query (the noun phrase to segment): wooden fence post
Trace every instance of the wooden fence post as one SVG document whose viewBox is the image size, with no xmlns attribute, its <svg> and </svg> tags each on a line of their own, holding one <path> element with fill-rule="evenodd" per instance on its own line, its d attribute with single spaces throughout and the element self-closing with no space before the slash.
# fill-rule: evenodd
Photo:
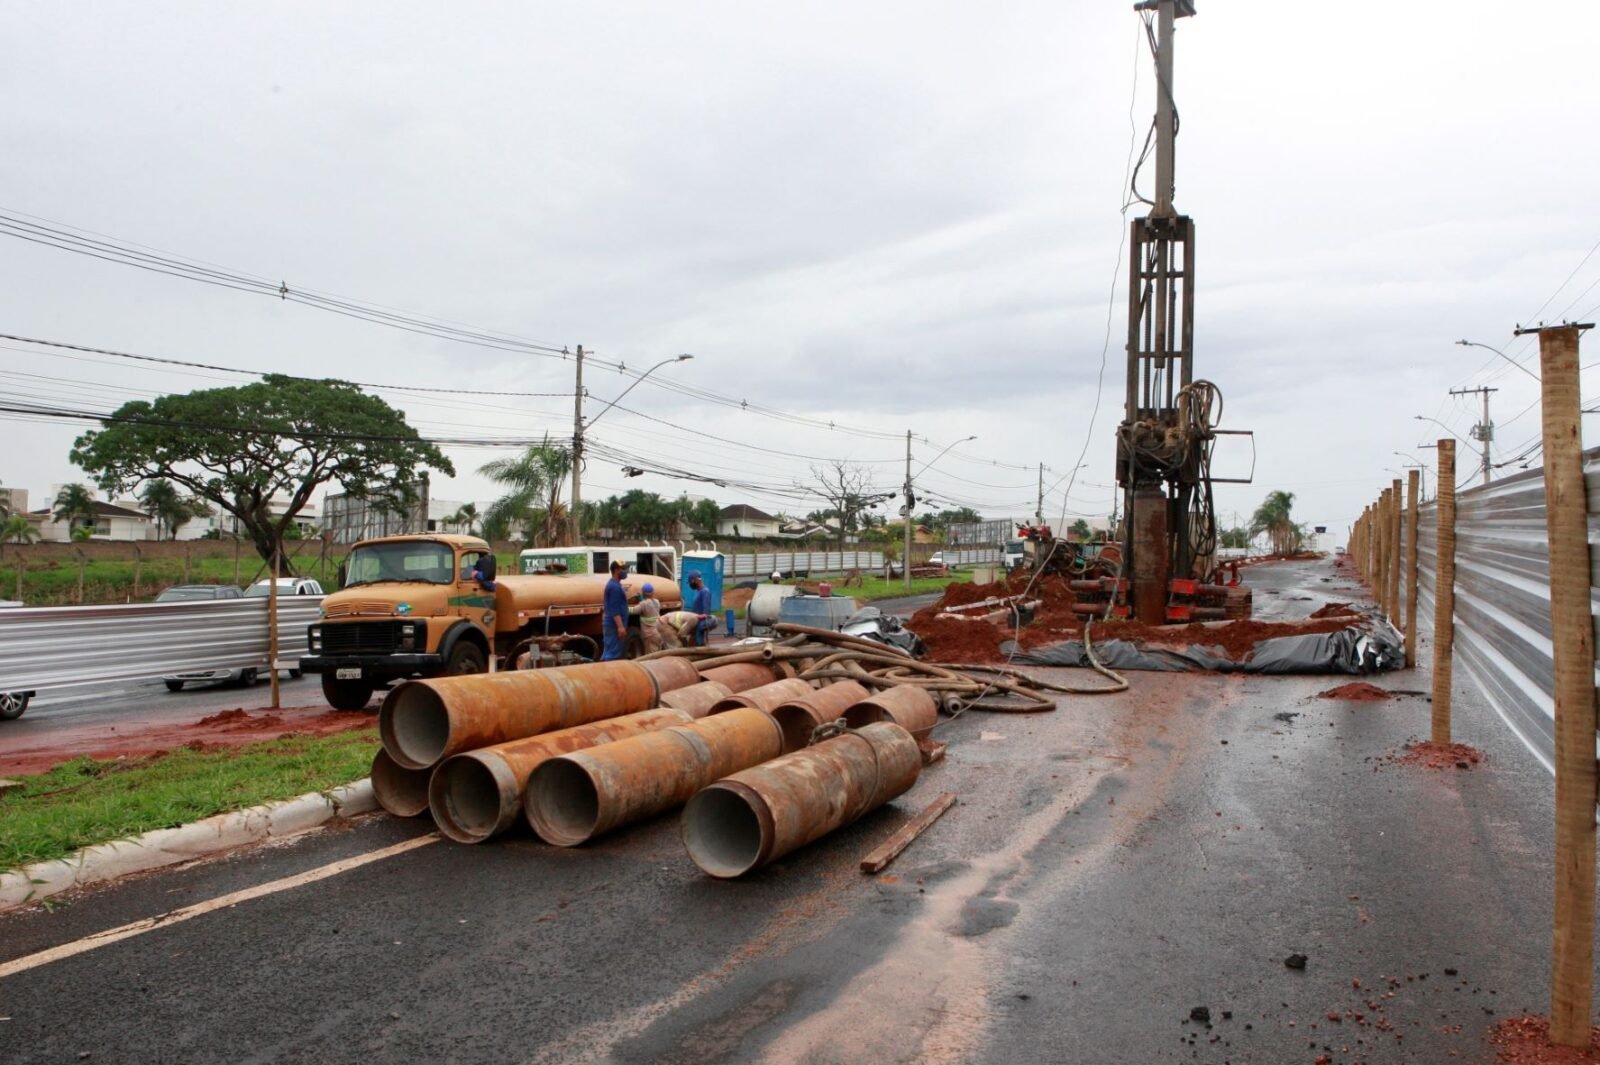
<svg viewBox="0 0 1600 1065">
<path fill-rule="evenodd" d="M 86 557 L 82 549 L 76 545 L 73 549 L 78 559 L 78 575 L 76 597 L 76 602 L 81 605 L 84 600 Z"/>
<path fill-rule="evenodd" d="M 1374 594 L 1382 616 L 1386 618 L 1391 615 L 1387 598 L 1388 580 L 1391 546 L 1388 541 L 1390 527 L 1389 516 L 1390 502 L 1390 489 L 1384 488 L 1380 495 L 1376 516 L 1378 549 L 1376 570 L 1373 583 Z"/>
<path fill-rule="evenodd" d="M 16 553 L 16 587 L 15 598 L 18 603 L 26 603 L 24 595 L 24 580 L 25 558 L 21 545 L 18 545 Z"/>
<path fill-rule="evenodd" d="M 1402 516 L 1402 481 L 1396 477 L 1392 483 L 1390 494 L 1389 536 L 1390 546 L 1390 561 L 1387 574 L 1387 595 L 1390 623 L 1397 626 L 1403 621 L 1399 592 L 1399 578 L 1403 558 L 1401 548 Z"/>
<path fill-rule="evenodd" d="M 182 579 L 180 583 L 186 584 L 189 583 L 190 575 L 191 554 L 189 545 L 186 543 L 184 548 L 183 557 Z"/>
<path fill-rule="evenodd" d="M 268 659 L 267 663 L 271 696 L 271 708 L 276 709 L 280 708 L 280 695 L 277 662 L 279 646 L 279 628 L 278 617 L 279 593 L 277 576 L 281 569 L 281 543 L 274 545 L 271 580 L 269 586 L 268 619 Z"/>
<path fill-rule="evenodd" d="M 236 535 L 233 540 L 233 552 L 234 570 L 233 583 L 237 586 L 240 582 L 240 548 L 241 544 L 240 540 Z"/>
<path fill-rule="evenodd" d="M 1440 439 L 1437 446 L 1438 486 L 1436 497 L 1436 580 L 1431 688 L 1431 741 L 1442 744 L 1451 742 L 1451 705 L 1453 650 L 1453 620 L 1455 564 L 1455 439 Z"/>
<path fill-rule="evenodd" d="M 1408 470 L 1405 542 L 1406 600 L 1404 643 L 1405 664 L 1407 668 L 1414 668 L 1417 636 L 1419 591 L 1418 586 L 1418 555 L 1420 470 Z"/>
<path fill-rule="evenodd" d="M 1596 862 L 1596 713 L 1586 494 L 1583 467 L 1578 358 L 1578 327 L 1564 326 L 1539 329 L 1540 346 L 1545 492 L 1549 546 L 1549 576 L 1554 657 L 1555 745 L 1555 898 L 1552 959 L 1551 1038 L 1556 1044 L 1588 1047 L 1591 1035 Z"/>
<path fill-rule="evenodd" d="M 142 551 L 138 545 L 134 544 L 132 548 L 135 556 L 135 560 L 133 580 L 133 598 L 139 598 L 141 593 Z"/>
</svg>

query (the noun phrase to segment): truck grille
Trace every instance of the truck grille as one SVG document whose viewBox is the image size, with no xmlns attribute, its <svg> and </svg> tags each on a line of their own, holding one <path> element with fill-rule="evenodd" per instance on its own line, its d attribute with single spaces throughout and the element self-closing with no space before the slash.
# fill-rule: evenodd
<svg viewBox="0 0 1600 1065">
<path fill-rule="evenodd" d="M 393 653 L 400 649 L 400 621 L 355 622 L 324 624 L 321 628 L 321 645 L 324 654 L 386 654 Z"/>
</svg>

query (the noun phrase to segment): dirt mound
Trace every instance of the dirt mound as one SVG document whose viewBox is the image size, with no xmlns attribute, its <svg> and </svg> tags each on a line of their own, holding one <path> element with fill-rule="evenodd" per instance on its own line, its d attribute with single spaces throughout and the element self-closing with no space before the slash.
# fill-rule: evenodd
<svg viewBox="0 0 1600 1065">
<path fill-rule="evenodd" d="M 249 713 L 241 708 L 217 713 L 203 718 L 196 722 L 197 727 L 222 727 L 249 720 Z"/>
<path fill-rule="evenodd" d="M 1417 766 L 1428 769 L 1469 769 L 1484 761 L 1483 753 L 1468 745 L 1456 743 L 1438 744 L 1431 741 L 1420 741 L 1408 745 L 1400 751 L 1387 756 L 1387 760 L 1395 764 Z"/>
<path fill-rule="evenodd" d="M 1593 1065 L 1600 1062 L 1600 1027 L 1592 1029 L 1589 1046 L 1585 1048 L 1562 1047 L 1553 1045 L 1550 1040 L 1550 1021 L 1545 1017 L 1523 1015 L 1502 1019 L 1490 1030 L 1488 1038 L 1496 1051 L 1496 1062 L 1500 1065 Z"/>
<path fill-rule="evenodd" d="M 722 597 L 722 609 L 739 609 L 747 607 L 754 597 L 755 588 L 733 588 L 724 590 Z"/>
<path fill-rule="evenodd" d="M 1354 607 L 1350 603 L 1330 602 L 1309 615 L 1310 619 L 1317 620 L 1332 617 L 1347 616 L 1356 612 Z"/>
<path fill-rule="evenodd" d="M 1374 702 L 1387 701 L 1395 697 L 1391 692 L 1366 682 L 1352 682 L 1318 693 L 1318 698 L 1353 702 Z"/>
</svg>

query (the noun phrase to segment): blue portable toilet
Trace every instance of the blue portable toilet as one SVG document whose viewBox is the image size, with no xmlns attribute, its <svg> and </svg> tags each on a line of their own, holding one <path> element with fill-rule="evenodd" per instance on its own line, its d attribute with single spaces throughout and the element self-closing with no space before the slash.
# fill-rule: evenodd
<svg viewBox="0 0 1600 1065">
<path fill-rule="evenodd" d="M 688 577 L 697 573 L 711 593 L 711 612 L 716 613 L 722 609 L 725 558 L 720 552 L 707 550 L 688 551 L 682 556 L 680 582 L 686 596 L 688 592 Z"/>
</svg>

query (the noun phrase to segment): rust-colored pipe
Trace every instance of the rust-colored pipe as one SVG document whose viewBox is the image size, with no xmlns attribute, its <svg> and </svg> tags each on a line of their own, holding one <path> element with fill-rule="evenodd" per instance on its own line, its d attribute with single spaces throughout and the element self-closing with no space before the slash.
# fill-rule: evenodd
<svg viewBox="0 0 1600 1065">
<path fill-rule="evenodd" d="M 937 722 L 937 704 L 934 698 L 924 687 L 904 683 L 880 692 L 850 707 L 843 714 L 847 726 L 858 729 L 873 722 L 892 721 L 908 731 L 918 739 L 925 738 Z"/>
<path fill-rule="evenodd" d="M 695 719 L 706 717 L 713 706 L 732 694 L 726 686 L 715 681 L 704 681 L 673 691 L 664 693 L 660 700 L 662 706 L 685 710 Z"/>
<path fill-rule="evenodd" d="M 446 759 L 435 768 L 426 789 L 426 802 L 440 831 L 450 839 L 467 844 L 482 842 L 508 829 L 519 816 L 528 779 L 535 768 L 547 759 L 649 732 L 690 723 L 695 719 L 684 709 L 659 708 L 543 734 L 459 754 Z"/>
<path fill-rule="evenodd" d="M 716 715 L 740 708 L 755 708 L 768 713 L 785 702 L 806 697 L 815 691 L 810 682 L 792 678 L 772 682 L 732 695 L 711 706 L 709 714 Z"/>
<path fill-rule="evenodd" d="M 411 818 L 428 811 L 428 793 L 429 771 L 410 769 L 399 766 L 381 747 L 374 758 L 370 772 L 370 779 L 375 798 L 381 807 L 393 816 Z"/>
<path fill-rule="evenodd" d="M 815 690 L 804 696 L 789 700 L 775 707 L 771 712 L 784 734 L 786 753 L 807 747 L 816 728 L 843 716 L 848 708 L 871 697 L 869 693 L 859 682 L 841 681 Z"/>
<path fill-rule="evenodd" d="M 698 679 L 705 681 L 712 681 L 723 684 L 730 692 L 735 693 L 772 683 L 776 677 L 773 670 L 769 665 L 753 662 L 746 662 L 709 668 L 700 673 Z"/>
<path fill-rule="evenodd" d="M 683 804 L 700 789 L 726 775 L 761 763 L 782 754 L 782 732 L 769 714 L 757 709 L 741 708 L 688 724 L 634 737 L 545 761 L 533 771 L 527 786 L 523 809 L 533 830 L 546 842 L 571 847 L 620 826 Z"/>
<path fill-rule="evenodd" d="M 683 835 L 690 856 L 703 871 L 720 879 L 740 876 L 850 823 L 910 789 L 920 773 L 921 759 L 915 739 L 898 725 L 884 721 L 828 740 L 717 781 L 691 798 L 682 817 Z"/>
<path fill-rule="evenodd" d="M 677 679 L 698 682 L 698 674 L 690 668 L 687 677 L 671 669 L 651 669 L 662 664 L 613 661 L 552 668 L 447 677 L 404 682 L 388 694 L 379 713 L 379 727 L 383 746 L 398 765 L 412 769 L 425 769 L 456 753 L 657 707 L 663 683 L 678 688 Z"/>
<path fill-rule="evenodd" d="M 694 685 L 705 679 L 694 666 L 692 662 L 684 659 L 663 659 L 633 663 L 642 668 L 656 680 L 659 693 L 665 693 Z"/>
</svg>

